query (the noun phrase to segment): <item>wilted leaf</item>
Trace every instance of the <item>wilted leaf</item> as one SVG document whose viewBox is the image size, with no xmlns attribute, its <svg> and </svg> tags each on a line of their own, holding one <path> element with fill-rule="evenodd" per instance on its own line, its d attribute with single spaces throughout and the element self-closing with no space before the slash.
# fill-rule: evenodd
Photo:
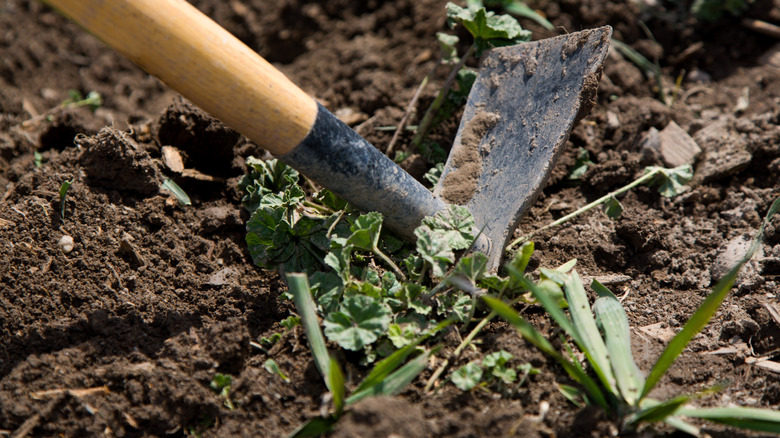
<svg viewBox="0 0 780 438">
<path fill-rule="evenodd" d="M 619 218 L 622 214 L 624 209 L 621 203 L 613 196 L 605 202 L 603 208 L 605 213 L 609 218 L 614 219 Z"/>
<path fill-rule="evenodd" d="M 693 171 L 691 166 L 687 164 L 670 169 L 653 166 L 645 168 L 645 174 L 652 172 L 657 172 L 654 178 L 650 181 L 650 185 L 658 187 L 658 192 L 665 197 L 673 197 L 678 195 L 687 190 L 686 184 L 693 178 Z"/>
</svg>

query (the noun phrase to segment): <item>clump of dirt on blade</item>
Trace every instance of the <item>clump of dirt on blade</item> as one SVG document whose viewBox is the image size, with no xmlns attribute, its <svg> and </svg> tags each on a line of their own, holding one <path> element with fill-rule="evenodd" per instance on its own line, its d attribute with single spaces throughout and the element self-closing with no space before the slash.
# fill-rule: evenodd
<svg viewBox="0 0 780 438">
<path fill-rule="evenodd" d="M 464 205 L 470 200 L 476 190 L 479 177 L 482 171 L 482 159 L 479 147 L 482 139 L 486 133 L 500 121 L 500 115 L 494 113 L 481 111 L 466 123 L 461 134 L 460 143 L 453 146 L 451 154 L 452 165 L 454 169 L 447 174 L 442 184 L 442 197 L 448 202 L 453 204 Z"/>
</svg>

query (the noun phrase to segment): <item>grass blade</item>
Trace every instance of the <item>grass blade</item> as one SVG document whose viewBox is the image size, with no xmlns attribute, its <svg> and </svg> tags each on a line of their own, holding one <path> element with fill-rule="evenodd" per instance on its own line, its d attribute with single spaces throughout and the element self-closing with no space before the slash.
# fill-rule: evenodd
<svg viewBox="0 0 780 438">
<path fill-rule="evenodd" d="M 428 360 L 430 356 L 434 351 L 433 350 L 424 353 L 418 356 L 385 378 L 375 385 L 353 393 L 346 401 L 346 405 L 351 405 L 368 396 L 391 395 L 395 395 L 413 381 L 427 366 Z"/>
<path fill-rule="evenodd" d="M 551 343 L 538 332 L 535 328 L 504 302 L 498 299 L 484 295 L 483 299 L 491 309 L 515 327 L 524 339 L 531 343 L 557 361 L 573 379 L 583 385 L 587 393 L 592 401 L 605 410 L 609 412 L 609 406 L 603 393 L 594 380 L 581 369 L 578 364 L 572 363 L 557 351 L 554 348 Z"/>
<path fill-rule="evenodd" d="M 729 292 L 740 269 L 753 255 L 761 243 L 765 228 L 780 208 L 780 198 L 777 198 L 771 206 L 750 248 L 743 258 L 718 282 L 711 293 L 686 323 L 682 329 L 670 342 L 656 362 L 646 380 L 639 400 L 647 396 L 690 341 L 709 321 Z"/>
<path fill-rule="evenodd" d="M 330 432 L 333 430 L 333 425 L 336 423 L 337 419 L 333 417 L 315 417 L 304 423 L 287 436 L 290 438 L 318 437 Z"/>
<path fill-rule="evenodd" d="M 345 380 L 343 372 L 338 362 L 335 357 L 330 357 L 329 374 L 328 380 L 330 383 L 331 391 L 335 413 L 334 417 L 339 418 L 343 411 L 346 393 Z"/>
<path fill-rule="evenodd" d="M 524 274 L 512 266 L 508 265 L 507 267 L 510 272 L 510 276 L 518 281 L 522 287 L 531 291 L 534 296 L 557 324 L 564 330 L 564 332 L 576 340 L 577 335 L 573 328 L 572 323 L 559 306 L 556 300 L 555 300 L 542 290 L 534 283 L 523 275 Z"/>
<path fill-rule="evenodd" d="M 566 280 L 564 287 L 574 330 L 577 336 L 573 336 L 579 347 L 585 354 L 592 367 L 606 389 L 613 394 L 617 392 L 616 383 L 606 346 L 597 326 L 581 280 L 576 270 L 573 270 L 571 274 Z"/>
<path fill-rule="evenodd" d="M 312 354 L 316 365 L 326 384 L 329 390 L 333 391 L 329 380 L 331 359 L 327 349 L 326 344 L 315 311 L 316 306 L 313 300 L 310 289 L 307 276 L 301 273 L 288 273 L 287 278 L 290 290 L 292 294 L 297 309 L 301 317 L 301 323 L 304 328 L 312 350 Z"/>
<path fill-rule="evenodd" d="M 630 335 L 630 326 L 623 306 L 614 294 L 594 279 L 591 286 L 599 296 L 593 304 L 593 310 L 596 316 L 596 320 L 603 332 L 610 361 L 619 390 L 625 401 L 635 407 L 641 389 L 644 383 L 644 379 L 633 358 Z"/>
<path fill-rule="evenodd" d="M 172 180 L 170 178 L 166 178 L 161 185 L 161 188 L 166 190 L 173 194 L 181 204 L 189 206 L 192 205 L 191 200 L 185 191 Z"/>
<path fill-rule="evenodd" d="M 411 344 L 407 345 L 396 351 L 386 358 L 376 364 L 369 374 L 359 385 L 354 392 L 360 392 L 381 382 L 388 375 L 398 368 L 417 347 L 420 343 L 432 335 L 449 326 L 453 322 L 450 320 L 445 320 L 428 333 L 424 335 L 417 337 Z"/>
<path fill-rule="evenodd" d="M 780 412 L 774 410 L 744 407 L 728 407 L 724 408 L 681 408 L 676 414 L 703 419 L 710 421 L 746 429 L 780 434 Z"/>
<path fill-rule="evenodd" d="M 686 422 L 679 417 L 675 416 L 671 416 L 664 418 L 664 422 L 676 429 L 695 437 L 700 437 L 701 433 L 699 428 Z"/>
<path fill-rule="evenodd" d="M 648 406 L 642 408 L 631 415 L 627 421 L 628 424 L 636 425 L 642 422 L 647 422 L 651 423 L 655 422 L 664 421 L 671 416 L 677 413 L 681 406 L 688 402 L 693 397 L 686 395 L 682 395 L 662 402 L 652 401 L 646 398 L 643 404 Z"/>
</svg>

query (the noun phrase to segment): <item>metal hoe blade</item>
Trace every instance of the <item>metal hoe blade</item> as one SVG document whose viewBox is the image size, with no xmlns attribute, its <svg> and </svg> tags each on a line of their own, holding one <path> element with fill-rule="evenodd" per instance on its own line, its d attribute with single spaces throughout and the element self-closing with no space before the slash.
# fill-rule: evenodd
<svg viewBox="0 0 780 438">
<path fill-rule="evenodd" d="M 538 197 L 575 123 L 587 114 L 594 103 L 603 62 L 607 53 L 612 30 L 609 26 L 510 47 L 493 49 L 483 57 L 479 74 L 470 94 L 452 150 L 434 194 L 449 203 L 466 205 L 473 215 L 477 226 L 486 237 L 477 249 L 489 255 L 489 270 L 497 269 L 508 241 L 523 216 Z"/>
</svg>

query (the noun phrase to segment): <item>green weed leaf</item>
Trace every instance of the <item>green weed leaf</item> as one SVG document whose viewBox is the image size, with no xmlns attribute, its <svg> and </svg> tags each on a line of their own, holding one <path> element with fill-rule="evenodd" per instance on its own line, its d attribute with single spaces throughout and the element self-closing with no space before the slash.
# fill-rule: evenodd
<svg viewBox="0 0 780 438">
<path fill-rule="evenodd" d="M 605 214 L 611 219 L 616 219 L 620 217 L 623 213 L 624 209 L 621 203 L 613 196 L 604 203 L 603 208 Z"/>
<path fill-rule="evenodd" d="M 355 222 L 351 227 L 352 234 L 347 240 L 347 244 L 353 245 L 356 248 L 368 251 L 373 251 L 377 248 L 383 220 L 382 214 L 375 212 L 371 212 L 366 214 L 359 216 Z"/>
<path fill-rule="evenodd" d="M 488 368 L 491 368 L 499 366 L 504 366 L 513 356 L 508 352 L 504 350 L 500 350 L 500 351 L 488 354 L 484 357 L 483 361 L 483 365 Z"/>
<path fill-rule="evenodd" d="M 458 369 L 452 373 L 451 378 L 456 387 L 465 392 L 470 390 L 477 386 L 482 378 L 483 371 L 479 364 L 475 361 L 473 361 Z"/>
<path fill-rule="evenodd" d="M 449 265 L 453 263 L 455 256 L 452 249 L 443 238 L 426 225 L 422 225 L 416 229 L 414 233 L 417 238 L 416 244 L 418 253 L 432 268 L 432 272 L 435 277 L 441 278 L 445 276 L 448 269 Z"/>
<path fill-rule="evenodd" d="M 428 227 L 434 237 L 453 250 L 461 250 L 469 248 L 474 240 L 475 236 L 473 232 L 475 225 L 473 217 L 466 207 L 455 205 L 450 205 L 446 208 L 438 212 L 432 217 L 427 217 L 423 219 L 422 224 L 418 229 Z"/>
<path fill-rule="evenodd" d="M 461 258 L 456 265 L 452 274 L 461 275 L 469 279 L 472 284 L 476 284 L 479 279 L 482 278 L 486 270 L 488 260 L 487 256 L 481 253 L 475 253 Z"/>
<path fill-rule="evenodd" d="M 250 170 L 248 174 L 244 175 L 239 183 L 239 191 L 244 194 L 242 201 L 243 205 L 249 212 L 253 212 L 260 204 L 262 198 L 266 195 L 284 191 L 293 185 L 296 185 L 299 178 L 299 173 L 281 161 L 276 159 L 264 161 L 251 156 L 247 158 L 246 163 Z"/>
<path fill-rule="evenodd" d="M 283 372 L 280 368 L 278 364 L 271 357 L 264 362 L 264 368 L 270 373 L 278 376 L 285 381 L 289 381 L 289 379 Z"/>
<path fill-rule="evenodd" d="M 474 38 L 478 57 L 486 48 L 511 45 L 530 40 L 531 33 L 523 29 L 514 17 L 506 15 L 496 15 L 495 13 L 486 11 L 484 7 L 463 8 L 452 3 L 447 3 L 446 8 L 448 23 L 452 29 L 457 24 L 463 25 Z"/>
<path fill-rule="evenodd" d="M 645 174 L 653 172 L 657 172 L 655 177 L 649 183 L 649 185 L 657 187 L 659 194 L 665 197 L 673 197 L 682 193 L 688 189 L 685 185 L 693 178 L 693 171 L 691 166 L 687 164 L 670 169 L 654 166 L 646 167 Z"/>
<path fill-rule="evenodd" d="M 329 314 L 324 322 L 324 332 L 328 339 L 337 343 L 346 350 L 357 351 L 375 342 L 382 334 L 386 332 L 390 323 L 390 311 L 386 308 L 376 299 L 362 295 L 354 295 L 344 299 L 339 307 L 339 311 Z"/>
<path fill-rule="evenodd" d="M 574 165 L 571 169 L 567 179 L 572 180 L 580 180 L 587 171 L 590 165 L 595 164 L 591 161 L 589 152 L 585 148 L 579 147 L 577 158 Z"/>
<path fill-rule="evenodd" d="M 441 316 L 455 320 L 457 322 L 464 322 L 468 321 L 472 314 L 473 300 L 470 295 L 462 292 L 457 292 L 455 293 L 446 293 L 437 295 L 436 300 L 438 304 L 437 313 Z"/>
</svg>

